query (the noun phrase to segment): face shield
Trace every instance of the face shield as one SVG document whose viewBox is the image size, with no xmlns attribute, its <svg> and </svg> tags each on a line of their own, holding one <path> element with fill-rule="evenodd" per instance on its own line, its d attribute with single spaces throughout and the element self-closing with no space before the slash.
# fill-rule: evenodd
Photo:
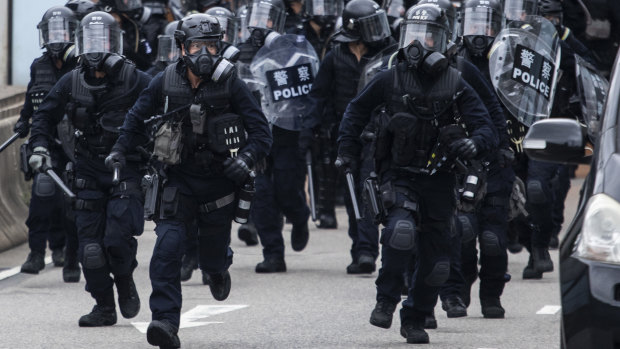
<svg viewBox="0 0 620 349">
<path fill-rule="evenodd" d="M 244 6 L 237 11 L 238 17 L 236 18 L 237 26 L 236 25 L 237 31 L 236 38 L 238 42 L 242 43 L 247 41 L 249 38 L 251 33 L 248 29 L 248 20 L 247 11 L 248 13 L 247 7 Z"/>
<path fill-rule="evenodd" d="M 406 20 L 401 24 L 400 35 L 399 48 L 404 48 L 408 46 L 416 40 L 419 41 L 423 48 L 427 50 L 443 53 L 445 52 L 447 44 L 447 33 L 446 29 L 433 23 L 427 23 L 416 21 Z"/>
<path fill-rule="evenodd" d="M 506 0 L 504 6 L 504 13 L 507 20 L 512 21 L 520 21 L 524 20 L 527 15 L 532 15 L 536 14 L 537 10 L 537 0 Z"/>
<path fill-rule="evenodd" d="M 269 3 L 256 2 L 252 4 L 249 10 L 248 17 L 248 27 L 254 29 L 264 29 L 271 30 L 282 33 L 284 29 L 286 13 L 278 7 L 276 7 Z"/>
<path fill-rule="evenodd" d="M 39 33 L 40 47 L 42 48 L 47 45 L 54 44 L 63 45 L 75 43 L 75 31 L 77 26 L 77 22 L 66 19 L 62 17 L 51 17 L 48 21 L 40 23 L 38 27 L 39 29 Z"/>
<path fill-rule="evenodd" d="M 122 30 L 117 27 L 111 27 L 107 24 L 99 23 L 92 23 L 78 29 L 76 42 L 77 54 L 81 55 L 86 54 L 103 53 L 122 54 L 123 44 Z"/>
<path fill-rule="evenodd" d="M 462 36 L 479 36 L 494 37 L 502 30 L 502 15 L 490 8 L 486 7 L 476 7 L 472 8 L 466 8 L 464 14 L 463 19 Z"/>
<path fill-rule="evenodd" d="M 390 36 L 391 32 L 386 12 L 382 9 L 369 16 L 360 18 L 357 20 L 359 25 L 360 30 L 361 38 L 363 42 L 375 42 L 386 38 Z"/>
<path fill-rule="evenodd" d="M 314 17 L 330 17 L 335 18 L 341 15 L 343 10 L 343 0 L 306 0 L 304 4 L 305 6 L 305 11 L 309 16 Z"/>
<path fill-rule="evenodd" d="M 390 19 L 394 19 L 403 18 L 405 14 L 406 10 L 406 9 L 404 5 L 403 0 L 391 0 L 387 6 L 387 15 Z"/>
<path fill-rule="evenodd" d="M 235 40 L 236 38 L 237 29 L 236 27 L 237 21 L 236 23 L 236 18 L 232 17 L 222 16 L 213 16 L 216 17 L 221 27 L 224 32 L 223 36 L 221 40 L 223 42 L 233 45 L 237 42 Z"/>
<path fill-rule="evenodd" d="M 180 53 L 175 41 L 174 37 L 171 35 L 158 35 L 158 46 L 157 61 L 164 62 L 173 62 L 177 60 Z"/>
</svg>

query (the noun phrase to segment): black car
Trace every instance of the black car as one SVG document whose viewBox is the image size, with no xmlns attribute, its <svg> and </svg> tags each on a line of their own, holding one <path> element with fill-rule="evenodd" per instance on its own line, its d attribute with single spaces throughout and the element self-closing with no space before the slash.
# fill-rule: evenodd
<svg viewBox="0 0 620 349">
<path fill-rule="evenodd" d="M 589 126 L 595 130 L 589 129 L 575 120 L 567 119 L 549 119 L 537 122 L 530 129 L 524 141 L 524 147 L 529 156 L 537 160 L 573 164 L 586 163 L 591 164 L 591 169 L 583 185 L 576 214 L 567 230 L 560 247 L 560 282 L 562 310 L 561 333 L 562 348 L 576 348 L 615 349 L 620 348 L 620 110 L 620 60 L 617 56 L 614 66 L 604 108 L 600 102 L 601 117 Z"/>
</svg>

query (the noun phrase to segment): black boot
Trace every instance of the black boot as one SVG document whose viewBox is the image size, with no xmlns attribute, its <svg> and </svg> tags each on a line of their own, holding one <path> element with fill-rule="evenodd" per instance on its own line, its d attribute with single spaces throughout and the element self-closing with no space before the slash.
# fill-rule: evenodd
<svg viewBox="0 0 620 349">
<path fill-rule="evenodd" d="M 58 249 L 52 250 L 52 254 L 51 256 L 53 264 L 56 267 L 62 267 L 64 266 L 65 258 L 65 253 L 64 248 L 62 248 Z"/>
<path fill-rule="evenodd" d="M 209 274 L 204 271 L 201 271 L 202 275 L 202 281 L 203 285 L 209 285 L 211 281 L 210 278 Z"/>
<path fill-rule="evenodd" d="M 118 296 L 118 302 L 121 313 L 123 317 L 128 319 L 135 317 L 139 313 L 140 307 L 140 301 L 139 297 L 133 278 L 131 274 L 120 277 L 115 277 L 115 283 L 117 288 Z"/>
<path fill-rule="evenodd" d="M 532 247 L 531 256 L 532 254 L 534 265 L 534 269 L 540 273 L 549 272 L 553 271 L 554 269 L 553 263 L 550 256 L 547 248 L 541 247 Z"/>
<path fill-rule="evenodd" d="M 355 275 L 360 274 L 364 274 L 359 265 L 359 264 L 354 261 L 346 267 L 346 270 L 347 274 Z"/>
<path fill-rule="evenodd" d="M 176 348 L 180 348 L 180 341 L 178 335 L 177 336 L 178 329 L 174 326 L 170 324 L 166 321 L 153 320 L 149 325 L 147 331 L 147 339 L 148 343 L 154 346 L 158 346 L 163 349 L 163 348 L 170 349 Z"/>
<path fill-rule="evenodd" d="M 396 308 L 396 304 L 391 303 L 386 301 L 379 301 L 376 305 L 374 310 L 372 311 L 370 319 L 370 324 L 379 327 L 387 329 L 391 327 L 394 312 Z"/>
<path fill-rule="evenodd" d="M 190 279 L 194 270 L 198 268 L 198 262 L 196 257 L 194 256 L 190 257 L 189 255 L 185 254 L 182 259 L 182 264 L 180 273 L 180 277 L 181 281 L 186 281 Z"/>
<path fill-rule="evenodd" d="M 107 306 L 95 305 L 90 313 L 83 316 L 79 319 L 79 327 L 94 327 L 111 326 L 117 323 L 117 317 L 116 312 L 114 306 Z"/>
<path fill-rule="evenodd" d="M 407 343 L 414 344 L 422 344 L 429 343 L 429 338 L 428 333 L 424 330 L 424 326 L 421 322 L 413 321 L 404 321 L 401 326 L 400 332 L 403 337 L 406 338 Z"/>
<path fill-rule="evenodd" d="M 543 273 L 538 271 L 534 268 L 534 264 L 532 255 L 530 254 L 527 266 L 524 268 L 523 273 L 523 279 L 540 279 L 543 277 Z"/>
<path fill-rule="evenodd" d="M 230 274 L 227 270 L 225 272 L 213 274 L 209 274 L 209 288 L 215 300 L 221 301 L 225 300 L 229 295 L 231 288 L 231 279 Z"/>
<path fill-rule="evenodd" d="M 307 221 L 302 224 L 300 225 L 293 225 L 291 235 L 291 244 L 294 251 L 302 251 L 306 246 L 308 242 L 309 238 L 309 233 Z"/>
<path fill-rule="evenodd" d="M 371 273 L 375 271 L 376 269 L 375 260 L 372 256 L 365 254 L 361 254 L 358 258 L 358 264 L 360 268 L 363 273 Z"/>
<path fill-rule="evenodd" d="M 437 329 L 438 325 L 434 312 L 434 309 L 433 311 L 430 315 L 426 315 L 424 319 L 424 329 Z"/>
<path fill-rule="evenodd" d="M 505 312 L 504 308 L 502 306 L 499 298 L 488 298 L 486 299 L 481 299 L 481 308 L 484 318 L 504 318 Z"/>
<path fill-rule="evenodd" d="M 241 225 L 238 229 L 238 237 L 241 241 L 245 242 L 247 246 L 254 246 L 258 244 L 258 237 L 256 228 L 253 223 L 247 223 Z"/>
<path fill-rule="evenodd" d="M 81 271 L 79 264 L 77 261 L 73 262 L 68 262 L 70 261 L 66 260 L 63 269 L 63 281 L 67 283 L 75 283 L 80 281 Z"/>
<path fill-rule="evenodd" d="M 442 301 L 442 308 L 447 314 L 447 318 L 454 318 L 463 317 L 467 316 L 467 309 L 462 299 L 458 296 L 448 297 L 445 301 Z"/>
<path fill-rule="evenodd" d="M 267 258 L 262 262 L 257 264 L 255 269 L 256 273 L 269 273 L 282 272 L 286 272 L 286 266 L 285 262 L 283 258 L 280 259 L 276 258 Z"/>
<path fill-rule="evenodd" d="M 338 225 L 336 217 L 334 212 L 323 212 L 319 214 L 319 222 L 316 226 L 320 229 L 337 229 Z"/>
<path fill-rule="evenodd" d="M 557 249 L 559 246 L 559 239 L 557 235 L 553 235 L 550 240 L 549 244 L 549 248 L 552 249 Z"/>
<path fill-rule="evenodd" d="M 37 274 L 45 268 L 44 255 L 33 251 L 29 253 L 29 254 L 25 263 L 21 267 L 21 272 L 31 274 Z"/>
</svg>

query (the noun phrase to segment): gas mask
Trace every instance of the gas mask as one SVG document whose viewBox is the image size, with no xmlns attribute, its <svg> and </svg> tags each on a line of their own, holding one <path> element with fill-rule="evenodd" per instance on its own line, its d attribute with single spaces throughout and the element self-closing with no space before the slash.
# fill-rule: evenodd
<svg viewBox="0 0 620 349">
<path fill-rule="evenodd" d="M 259 48 L 263 46 L 269 46 L 273 40 L 277 37 L 282 35 L 274 31 L 258 28 L 254 28 L 251 33 L 250 40 L 251 44 L 255 47 Z"/>
<path fill-rule="evenodd" d="M 50 43 L 46 45 L 48 51 L 54 59 L 62 60 L 62 62 L 66 62 L 71 60 L 75 58 L 75 45 L 70 43 Z"/>
<path fill-rule="evenodd" d="M 425 49 L 419 41 L 416 40 L 408 46 L 401 50 L 410 69 L 414 69 L 425 74 L 434 75 L 447 68 L 449 61 L 442 53 Z"/>
<path fill-rule="evenodd" d="M 188 54 L 187 51 L 183 59 L 185 63 L 192 72 L 194 74 L 204 80 L 208 80 L 210 79 L 216 82 L 227 78 L 232 75 L 234 65 L 227 60 L 216 55 L 211 55 L 206 47 L 202 47 L 200 51 L 193 54 Z"/>
<path fill-rule="evenodd" d="M 464 43 L 468 51 L 472 56 L 481 57 L 485 56 L 493 42 L 495 38 L 487 36 L 477 35 L 469 35 L 464 37 Z"/>
<path fill-rule="evenodd" d="M 113 75 L 118 72 L 124 63 L 124 59 L 121 55 L 113 53 L 108 53 L 98 52 L 96 53 L 87 53 L 83 54 L 86 65 L 93 71 L 99 71 L 107 73 L 105 74 Z"/>
</svg>

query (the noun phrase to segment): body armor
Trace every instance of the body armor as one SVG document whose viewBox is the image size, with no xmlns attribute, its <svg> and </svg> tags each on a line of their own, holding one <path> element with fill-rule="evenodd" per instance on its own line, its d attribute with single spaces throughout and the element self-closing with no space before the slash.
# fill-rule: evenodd
<svg viewBox="0 0 620 349">
<path fill-rule="evenodd" d="M 32 104 L 33 112 L 37 111 L 43 99 L 51 90 L 58 80 L 57 73 L 57 69 L 55 69 L 54 64 L 49 55 L 45 54 L 34 62 L 33 67 L 34 73 L 32 86 L 28 92 L 28 96 Z"/>
<path fill-rule="evenodd" d="M 127 112 L 134 103 L 140 92 L 137 88 L 138 79 L 136 77 L 137 73 L 133 64 L 125 61 L 117 76 L 103 88 L 90 86 L 85 80 L 85 69 L 76 69 L 72 71 L 72 99 L 69 109 L 68 114 L 75 128 L 81 135 L 78 140 L 78 151 L 84 153 L 85 150 L 90 157 L 104 156 L 108 154 L 118 138 L 119 130 L 123 123 Z"/>
</svg>

